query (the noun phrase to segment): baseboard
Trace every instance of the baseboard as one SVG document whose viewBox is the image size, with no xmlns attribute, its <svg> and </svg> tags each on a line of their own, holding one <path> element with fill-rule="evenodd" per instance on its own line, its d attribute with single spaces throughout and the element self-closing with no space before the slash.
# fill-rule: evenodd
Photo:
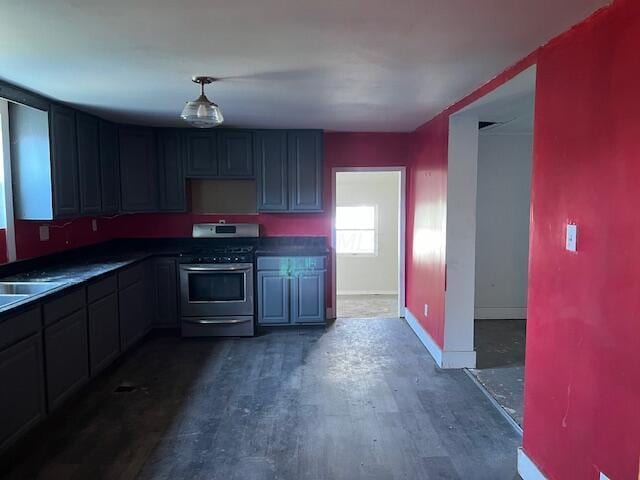
<svg viewBox="0 0 640 480">
<path fill-rule="evenodd" d="M 398 295 L 398 291 L 374 290 L 351 290 L 347 291 L 343 291 L 337 292 L 338 296 L 373 295 Z"/>
<path fill-rule="evenodd" d="M 540 470 L 536 465 L 527 455 L 521 447 L 518 448 L 517 463 L 517 467 L 519 475 L 521 476 L 523 480 L 547 480 L 547 478 Z"/>
<path fill-rule="evenodd" d="M 475 319 L 494 319 L 498 320 L 505 319 L 527 319 L 527 308 L 507 307 L 476 307 L 474 313 Z"/>
<path fill-rule="evenodd" d="M 408 308 L 405 308 L 405 320 L 432 357 L 437 365 L 440 367 L 442 366 L 442 350 L 439 346 L 426 331 L 422 328 L 417 319 Z"/>
<path fill-rule="evenodd" d="M 442 356 L 442 363 L 441 368 L 448 369 L 476 368 L 476 351 L 450 351 L 444 350 Z"/>
<path fill-rule="evenodd" d="M 417 319 L 408 308 L 404 308 L 405 313 L 404 317 L 407 323 L 433 358 L 438 367 L 446 369 L 475 368 L 476 364 L 476 355 L 475 351 L 451 351 L 443 350 L 423 327 L 419 323 Z"/>
</svg>

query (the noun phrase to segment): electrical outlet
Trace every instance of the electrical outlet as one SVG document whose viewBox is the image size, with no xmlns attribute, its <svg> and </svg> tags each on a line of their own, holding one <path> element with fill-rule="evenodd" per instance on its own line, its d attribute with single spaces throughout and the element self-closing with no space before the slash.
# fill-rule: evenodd
<svg viewBox="0 0 640 480">
<path fill-rule="evenodd" d="M 46 241 L 50 239 L 49 229 L 48 225 L 41 225 L 39 228 L 39 235 L 40 241 Z"/>
<path fill-rule="evenodd" d="M 424 316 L 426 317 L 428 316 L 428 312 L 429 308 L 428 304 L 424 304 Z"/>
<path fill-rule="evenodd" d="M 95 233 L 98 229 L 97 221 L 96 219 L 92 219 L 92 223 L 91 224 L 93 233 L 94 231 Z"/>
<path fill-rule="evenodd" d="M 573 224 L 567 224 L 566 229 L 566 250 L 573 252 L 577 252 L 577 225 Z"/>
</svg>

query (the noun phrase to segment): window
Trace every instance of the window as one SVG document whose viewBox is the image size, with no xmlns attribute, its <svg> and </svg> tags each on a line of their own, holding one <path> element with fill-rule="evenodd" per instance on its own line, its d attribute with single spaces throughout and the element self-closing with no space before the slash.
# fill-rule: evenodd
<svg viewBox="0 0 640 480">
<path fill-rule="evenodd" d="M 336 209 L 336 248 L 338 254 L 357 255 L 377 255 L 377 210 L 376 206 L 338 206 Z"/>
</svg>

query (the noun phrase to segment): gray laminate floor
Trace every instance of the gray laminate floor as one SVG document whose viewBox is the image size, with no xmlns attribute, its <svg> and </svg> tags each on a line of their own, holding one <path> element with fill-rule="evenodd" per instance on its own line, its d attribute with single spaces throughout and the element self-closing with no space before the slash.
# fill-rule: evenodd
<svg viewBox="0 0 640 480">
<path fill-rule="evenodd" d="M 400 319 L 371 319 L 367 320 L 339 320 L 326 329 L 273 331 L 252 339 L 182 339 L 162 336 L 148 340 L 116 367 L 107 372 L 28 439 L 10 459 L 14 464 L 8 478 L 95 479 L 275 479 L 296 480 L 419 479 L 510 480 L 516 478 L 516 451 L 520 439 L 463 371 L 439 371 L 409 327 Z M 118 385 L 127 384 L 132 391 L 116 393 Z"/>
<path fill-rule="evenodd" d="M 342 318 L 374 318 L 378 317 L 385 318 L 398 317 L 398 295 L 337 295 L 337 317 Z"/>
<path fill-rule="evenodd" d="M 513 419 L 521 426 L 523 425 L 524 403 L 524 374 L 525 354 L 526 320 L 476 320 L 474 332 L 477 360 L 477 368 L 470 371 Z"/>
</svg>

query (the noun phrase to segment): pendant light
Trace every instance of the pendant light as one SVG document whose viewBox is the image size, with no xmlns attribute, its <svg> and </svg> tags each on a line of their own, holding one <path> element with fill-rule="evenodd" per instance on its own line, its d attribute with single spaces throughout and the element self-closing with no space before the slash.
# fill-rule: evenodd
<svg viewBox="0 0 640 480">
<path fill-rule="evenodd" d="M 181 114 L 181 118 L 193 126 L 199 128 L 211 128 L 222 124 L 224 120 L 222 112 L 218 105 L 210 101 L 204 94 L 204 85 L 216 81 L 215 78 L 204 76 L 197 76 L 192 78 L 193 82 L 200 84 L 201 92 L 199 97 L 193 101 L 187 102 Z"/>
</svg>

